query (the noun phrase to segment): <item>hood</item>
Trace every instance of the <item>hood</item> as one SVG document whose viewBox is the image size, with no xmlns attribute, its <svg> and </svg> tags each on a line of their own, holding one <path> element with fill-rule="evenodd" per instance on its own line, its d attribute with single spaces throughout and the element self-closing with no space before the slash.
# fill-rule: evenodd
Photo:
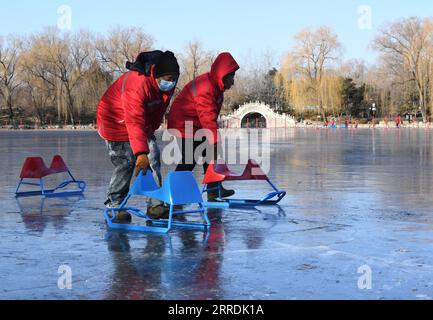
<svg viewBox="0 0 433 320">
<path fill-rule="evenodd" d="M 217 58 L 213 64 L 210 73 L 213 79 L 217 82 L 219 87 L 221 91 L 225 91 L 223 82 L 223 78 L 227 75 L 236 71 L 240 69 L 239 65 L 237 63 L 233 57 L 230 53 L 221 53 Z"/>
<path fill-rule="evenodd" d="M 157 62 L 159 58 L 163 53 L 162 51 L 158 50 L 154 51 L 148 52 L 143 52 L 139 54 L 135 62 L 133 63 L 129 62 L 129 60 L 126 64 L 126 67 L 128 70 L 140 72 L 138 73 L 148 76 L 151 74 L 151 70 L 153 66 Z"/>
</svg>

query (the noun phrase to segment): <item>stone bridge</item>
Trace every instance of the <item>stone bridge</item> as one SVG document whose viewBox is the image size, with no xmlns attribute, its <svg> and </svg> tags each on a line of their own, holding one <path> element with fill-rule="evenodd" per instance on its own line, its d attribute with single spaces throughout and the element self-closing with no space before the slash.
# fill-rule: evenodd
<svg viewBox="0 0 433 320">
<path fill-rule="evenodd" d="M 278 114 L 267 105 L 260 102 L 254 102 L 243 105 L 231 114 L 225 116 L 221 116 L 220 120 L 221 124 L 221 127 L 228 128 L 284 128 L 295 127 L 296 123 L 293 117 L 286 115 Z"/>
</svg>

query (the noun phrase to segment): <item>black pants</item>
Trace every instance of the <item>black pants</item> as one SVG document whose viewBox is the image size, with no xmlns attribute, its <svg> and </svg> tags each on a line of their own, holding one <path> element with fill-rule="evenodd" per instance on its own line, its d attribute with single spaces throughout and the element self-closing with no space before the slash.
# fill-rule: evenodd
<svg viewBox="0 0 433 320">
<path fill-rule="evenodd" d="M 207 144 L 207 140 L 205 138 L 201 141 L 195 141 L 192 139 L 178 138 L 178 145 L 180 145 L 182 150 L 181 149 L 182 158 L 181 163 L 177 166 L 176 171 L 193 171 L 197 164 L 196 160 L 194 156 L 196 151 L 198 147 L 202 146 L 204 150 L 202 154 L 201 154 L 204 160 L 203 169 L 205 174 L 207 170 L 210 162 L 210 161 L 215 160 L 207 158 L 207 153 L 205 148 L 204 148 Z"/>
</svg>

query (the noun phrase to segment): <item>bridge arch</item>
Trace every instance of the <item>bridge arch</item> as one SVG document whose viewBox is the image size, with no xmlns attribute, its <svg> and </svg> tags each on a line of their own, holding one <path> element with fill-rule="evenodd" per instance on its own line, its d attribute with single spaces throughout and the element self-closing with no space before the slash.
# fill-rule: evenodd
<svg viewBox="0 0 433 320">
<path fill-rule="evenodd" d="M 241 120 L 241 128 L 267 128 L 268 126 L 268 122 L 265 116 L 260 113 L 254 112 L 256 113 L 249 113 L 244 116 Z"/>
<path fill-rule="evenodd" d="M 264 124 L 263 128 L 264 127 L 269 128 L 274 128 L 295 127 L 295 120 L 293 117 L 276 113 L 271 107 L 263 103 L 259 102 L 251 102 L 243 105 L 238 109 L 231 114 L 221 117 L 220 121 L 221 120 L 223 127 L 230 128 L 239 128 L 246 127 L 245 122 L 249 115 L 255 115 L 250 120 L 252 119 L 252 124 L 250 121 L 250 128 L 256 128 L 257 124 Z"/>
</svg>

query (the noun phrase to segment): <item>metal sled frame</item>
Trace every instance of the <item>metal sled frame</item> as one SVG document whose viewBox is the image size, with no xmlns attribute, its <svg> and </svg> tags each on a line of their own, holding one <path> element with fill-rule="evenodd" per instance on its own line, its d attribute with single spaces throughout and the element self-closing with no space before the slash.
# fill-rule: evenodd
<svg viewBox="0 0 433 320">
<path fill-rule="evenodd" d="M 196 182 L 190 172 L 176 172 L 170 173 L 167 177 L 163 187 L 159 189 L 150 170 L 148 170 L 145 176 L 141 171 L 127 197 L 118 208 L 108 208 L 104 210 L 104 216 L 107 222 L 109 228 L 116 230 L 161 233 L 169 233 L 172 227 L 203 230 L 204 231 L 210 229 L 211 223 L 204 207 L 201 194 Z M 128 201 L 135 195 L 144 196 L 150 198 L 157 199 L 164 202 L 170 206 L 169 216 L 168 220 L 154 220 L 148 217 L 145 212 L 137 208 L 127 206 Z M 114 223 L 118 211 L 126 211 L 135 216 L 146 220 L 146 224 L 150 222 L 149 226 Z M 203 219 L 203 223 L 194 223 L 173 221 L 174 216 L 190 214 L 199 213 Z M 195 203 L 199 208 L 195 210 L 175 210 L 175 206 L 182 205 L 190 205 Z M 112 217 L 108 216 L 111 211 Z"/>
<path fill-rule="evenodd" d="M 73 198 L 77 197 L 77 201 L 85 199 L 85 197 L 83 194 L 80 194 L 76 195 L 70 195 L 62 197 L 41 197 L 41 202 L 39 208 L 40 216 L 44 216 L 45 202 L 48 199 L 62 199 L 62 201 L 66 201 L 71 199 L 68 198 Z M 22 199 L 25 197 L 16 197 L 16 202 L 19 209 L 20 213 L 24 213 L 25 211 L 20 199 Z"/>
<path fill-rule="evenodd" d="M 58 155 L 53 158 L 50 168 L 47 168 L 42 158 L 36 157 L 27 158 L 23 166 L 18 185 L 15 193 L 16 197 L 30 197 L 34 196 L 53 197 L 63 197 L 79 195 L 83 194 L 86 188 L 86 182 L 84 181 L 76 180 L 60 155 Z M 44 178 L 51 175 L 61 173 L 68 173 L 70 180 L 65 180 L 53 189 L 45 189 L 44 182 Z M 23 192 L 18 191 L 22 185 L 39 186 L 39 190 Z M 71 184 L 76 184 L 78 189 L 79 190 L 65 191 L 60 191 Z M 28 182 L 27 179 L 39 179 L 39 183 L 32 182 Z"/>
<path fill-rule="evenodd" d="M 206 202 L 204 205 L 209 208 L 221 208 L 221 209 L 233 207 L 248 207 L 272 205 L 276 205 L 286 196 L 286 192 L 278 189 L 270 180 L 255 161 L 251 160 L 250 159 L 242 175 L 238 175 L 232 172 L 225 163 L 218 161 L 218 163 L 213 162 L 210 164 L 203 181 L 203 185 L 202 194 L 206 193 L 210 191 L 218 190 L 219 194 L 219 200 L 215 202 Z M 248 199 L 221 199 L 222 185 L 223 181 L 266 181 L 271 186 L 274 191 L 266 195 L 261 199 L 254 200 Z M 212 183 L 218 183 L 218 187 L 212 188 L 207 187 Z"/>
</svg>

